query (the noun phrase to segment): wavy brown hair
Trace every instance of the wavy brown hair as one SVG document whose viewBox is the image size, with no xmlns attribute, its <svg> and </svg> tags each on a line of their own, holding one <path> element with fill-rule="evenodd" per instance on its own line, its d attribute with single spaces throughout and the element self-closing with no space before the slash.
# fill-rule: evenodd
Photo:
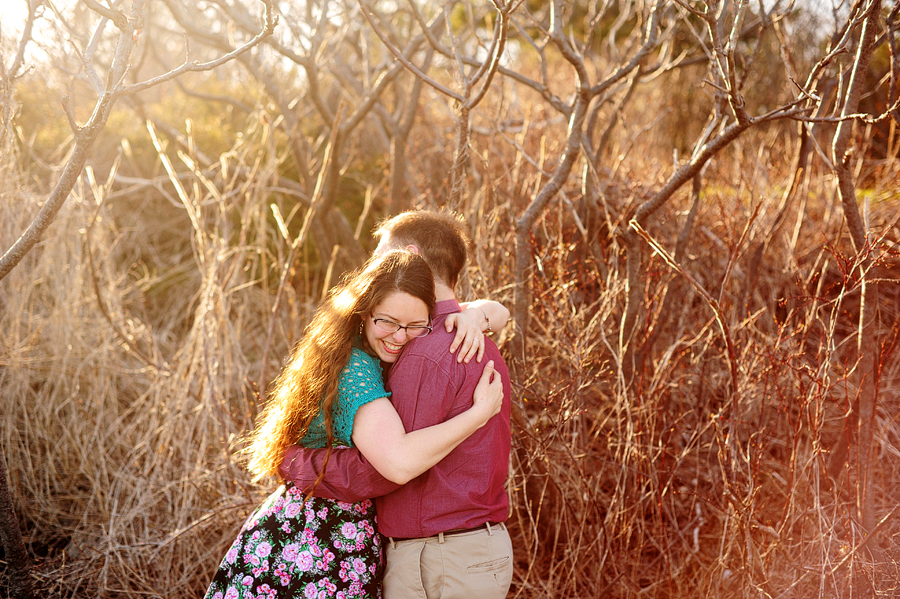
<svg viewBox="0 0 900 599">
<path fill-rule="evenodd" d="M 422 257 L 405 251 L 392 251 L 371 259 L 362 267 L 344 276 L 340 284 L 334 287 L 307 327 L 302 338 L 294 347 L 287 363 L 275 382 L 268 401 L 259 418 L 246 450 L 249 457 L 249 469 L 257 480 L 268 474 L 275 474 L 287 448 L 299 442 L 306 433 L 312 419 L 322 409 L 330 449 L 333 444 L 332 405 L 337 396 L 339 376 L 349 359 L 354 340 L 360 332 L 361 324 L 385 298 L 395 292 L 404 292 L 422 300 L 431 313 L 436 302 L 432 272 Z M 363 339 L 363 349 L 371 352 Z"/>
</svg>

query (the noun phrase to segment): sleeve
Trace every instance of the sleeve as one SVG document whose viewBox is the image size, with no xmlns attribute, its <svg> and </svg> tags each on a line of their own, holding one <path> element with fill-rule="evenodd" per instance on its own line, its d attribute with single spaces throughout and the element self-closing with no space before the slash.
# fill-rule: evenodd
<svg viewBox="0 0 900 599">
<path fill-rule="evenodd" d="M 401 487 L 382 477 L 357 449 L 343 448 L 334 448 L 328 462 L 324 478 L 315 488 L 313 494 L 318 497 L 348 502 L 354 502 L 384 495 Z M 279 469 L 279 474 L 284 480 L 289 481 L 304 492 L 309 492 L 322 469 L 328 449 L 310 449 L 295 445 L 288 448 Z"/>
<path fill-rule="evenodd" d="M 380 364 L 373 358 L 361 350 L 354 349 L 348 362 L 341 375 L 339 386 L 339 397 L 333 408 L 333 418 L 335 438 L 348 446 L 352 446 L 352 436 L 355 414 L 360 407 L 376 399 L 391 396 L 384 388 L 383 377 Z"/>
</svg>

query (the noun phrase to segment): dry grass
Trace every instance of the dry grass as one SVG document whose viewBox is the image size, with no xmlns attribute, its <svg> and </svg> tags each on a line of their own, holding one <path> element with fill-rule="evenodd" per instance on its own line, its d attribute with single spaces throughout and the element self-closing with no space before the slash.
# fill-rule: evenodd
<svg viewBox="0 0 900 599">
<path fill-rule="evenodd" d="M 546 244 L 534 247 L 543 268 L 536 272 L 530 362 L 522 368 L 526 418 L 519 422 L 513 474 L 516 532 L 528 553 L 520 556 L 519 597 L 889 597 L 900 591 L 900 525 L 897 480 L 897 358 L 888 354 L 883 363 L 876 446 L 880 524 L 872 542 L 867 541 L 856 512 L 856 462 L 836 482 L 824 471 L 828 454 L 840 437 L 857 388 L 854 314 L 858 314 L 858 284 L 842 267 L 850 258 L 824 242 L 840 236 L 842 214 L 832 210 L 811 220 L 809 214 L 823 209 L 816 179 L 806 188 L 806 212 L 793 212 L 797 233 L 774 244 L 748 310 L 742 309 L 747 290 L 745 248 L 738 245 L 747 209 L 735 205 L 734 189 L 708 193 L 684 270 L 718 299 L 729 324 L 737 355 L 738 389 L 731 394 L 726 349 L 710 305 L 659 259 L 649 259 L 648 324 L 638 343 L 653 335 L 654 346 L 644 348 L 636 388 L 626 389 L 619 366 L 618 322 L 625 293 L 613 259 L 606 280 L 595 278 L 603 270 L 557 241 L 560 235 L 548 235 Z M 894 240 L 879 246 L 880 313 L 887 326 L 898 321 L 898 257 Z M 873 231 L 889 231 L 900 201 L 895 190 L 885 193 L 873 217 Z M 668 248 L 675 245 L 674 214 L 669 214 L 652 234 Z M 678 299 L 667 305 L 666 292 Z"/>
<path fill-rule="evenodd" d="M 647 323 L 636 385 L 629 387 L 623 377 L 618 326 L 626 294 L 623 257 L 614 237 L 604 240 L 600 253 L 587 251 L 566 201 L 556 201 L 535 230 L 532 308 L 527 362 L 511 360 L 517 398 L 510 486 L 517 563 L 511 597 L 890 597 L 900 591 L 900 422 L 900 363 L 892 354 L 884 361 L 875 448 L 881 524 L 871 543 L 864 538 L 855 511 L 855 463 L 835 482 L 824 472 L 826 457 L 840 435 L 857 386 L 854 344 L 855 283 L 842 271 L 841 214 L 830 205 L 833 192 L 825 175 L 810 175 L 784 234 L 772 242 L 755 288 L 747 289 L 747 241 L 739 243 L 751 214 L 744 197 L 777 197 L 788 176 L 772 164 L 753 169 L 759 155 L 734 153 L 734 183 L 708 189 L 682 268 L 719 301 L 735 343 L 738 388 L 732 393 L 724 342 L 707 301 L 658 258 L 648 258 Z M 270 379 L 315 304 L 316 273 L 297 271 L 277 312 L 271 347 L 265 351 L 273 301 L 286 246 L 272 226 L 270 202 L 287 203 L 266 187 L 279 168 L 276 156 L 261 156 L 251 130 L 228 157 L 228 173 L 195 173 L 182 181 L 183 200 L 165 180 L 104 202 L 104 196 L 123 189 L 85 180 L 42 243 L 0 285 L 0 386 L 4 393 L 2 443 L 20 516 L 48 597 L 199 597 L 243 519 L 270 488 L 251 485 L 236 452 L 258 409 L 259 376 L 264 364 Z M 468 283 L 475 293 L 512 303 L 511 221 L 522 208 L 513 199 L 523 180 L 497 177 L 465 207 L 472 216 L 477 249 Z M 900 208 L 894 163 L 886 168 L 869 215 L 873 231 L 887 234 L 878 273 L 885 337 L 898 316 L 896 228 L 891 222 Z M 38 199 L 7 184 L 0 187 L 0 241 L 6 247 L 23 228 Z M 650 233 L 666 247 L 674 247 L 683 218 L 677 205 L 668 208 Z M 760 235 L 776 210 L 775 200 L 762 204 L 749 238 Z M 609 198 L 624 207 L 640 192 L 622 178 Z M 497 337 L 503 347 L 512 333 L 511 326 Z"/>
<path fill-rule="evenodd" d="M 254 190 L 248 184 L 239 207 L 206 197 L 191 197 L 199 226 L 181 231 L 188 254 L 162 255 L 145 240 L 154 239 L 153 228 L 164 226 L 149 210 L 140 215 L 134 228 L 119 228 L 106 206 L 97 206 L 105 190 L 72 199 L 41 246 L 4 281 L 0 383 L 5 393 L 3 444 L 31 546 L 37 551 L 50 550 L 54 567 L 64 549 L 66 565 L 52 575 L 64 593 L 195 595 L 233 535 L 235 525 L 262 496 L 265 490 L 253 487 L 234 454 L 237 438 L 251 427 L 257 403 L 252 383 L 258 377 L 267 302 L 255 278 L 261 261 L 276 259 L 257 246 L 235 244 L 265 217 L 265 203 L 253 202 Z M 24 217 L 31 212 L 4 203 L 4 244 L 25 224 Z M 289 339 L 297 333 L 281 330 L 272 372 Z M 236 210 L 244 229 L 224 235 Z M 138 260 L 128 272 L 114 272 L 113 267 L 123 261 Z M 281 321 L 287 327 L 297 320 L 289 315 Z"/>
</svg>

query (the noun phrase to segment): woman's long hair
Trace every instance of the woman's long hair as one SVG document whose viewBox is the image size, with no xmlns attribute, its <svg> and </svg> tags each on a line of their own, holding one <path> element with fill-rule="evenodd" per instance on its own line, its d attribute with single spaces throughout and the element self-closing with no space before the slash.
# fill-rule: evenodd
<svg viewBox="0 0 900 599">
<path fill-rule="evenodd" d="M 275 382 L 268 401 L 259 418 L 246 450 L 249 455 L 249 468 L 256 481 L 268 474 L 275 474 L 287 448 L 301 440 L 315 415 L 322 410 L 328 438 L 328 447 L 333 446 L 333 433 L 331 407 L 337 396 L 339 376 L 349 360 L 354 338 L 359 334 L 363 322 L 385 298 L 395 292 L 404 292 L 422 300 L 431 313 L 435 302 L 434 282 L 431 271 L 421 256 L 404 251 L 391 251 L 367 262 L 363 267 L 344 276 L 340 284 L 333 288 L 294 348 L 287 363 Z"/>
</svg>

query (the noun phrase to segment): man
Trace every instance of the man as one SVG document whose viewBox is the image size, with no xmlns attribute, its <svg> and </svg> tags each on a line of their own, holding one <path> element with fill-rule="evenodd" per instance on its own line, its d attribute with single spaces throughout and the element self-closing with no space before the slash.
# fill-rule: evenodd
<svg viewBox="0 0 900 599">
<path fill-rule="evenodd" d="M 505 524 L 508 514 L 508 500 L 505 488 L 509 460 L 511 399 L 508 370 L 493 342 L 485 338 L 485 358 L 492 360 L 505 385 L 502 411 L 430 470 L 401 487 L 381 477 L 356 449 L 333 449 L 323 478 L 315 487 L 314 495 L 347 501 L 375 497 L 380 531 L 387 539 L 387 568 L 384 581 L 384 598 L 420 597 L 431 598 L 501 598 L 507 595 L 512 575 L 512 546 Z M 446 318 L 461 311 L 454 290 L 466 261 L 467 240 L 461 222 L 448 212 L 410 211 L 384 222 L 374 234 L 381 240 L 375 254 L 393 249 L 405 249 L 421 254 L 434 272 L 437 301 L 433 316 L 434 332 L 409 343 L 387 377 L 386 388 L 406 430 L 415 430 L 442 422 L 469 407 L 483 367 L 476 362 L 459 361 L 449 349 L 455 336 L 444 327 Z M 322 470 L 327 451 L 294 448 L 287 452 L 280 473 L 302 489 L 312 488 Z M 490 330 L 490 312 L 485 312 L 486 329 Z"/>
</svg>

